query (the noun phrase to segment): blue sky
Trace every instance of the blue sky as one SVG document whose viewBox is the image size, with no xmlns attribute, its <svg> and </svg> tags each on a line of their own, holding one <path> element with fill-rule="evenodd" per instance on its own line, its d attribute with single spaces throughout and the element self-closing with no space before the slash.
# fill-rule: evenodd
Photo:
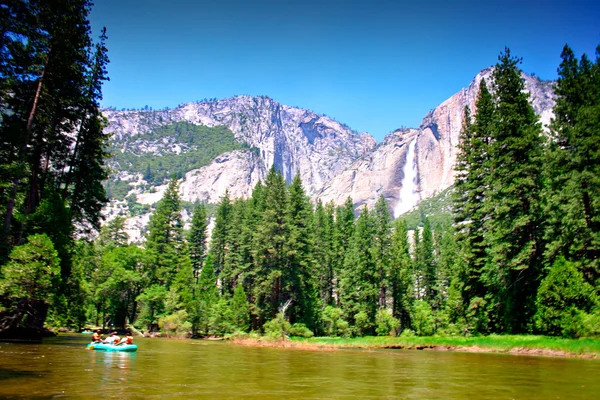
<svg viewBox="0 0 600 400">
<path fill-rule="evenodd" d="M 500 52 L 508 45 L 513 54 L 523 58 L 522 70 L 545 79 L 555 79 L 562 48 L 567 42 L 579 56 L 585 52 L 594 60 L 596 47 L 600 42 L 600 2 L 579 0 L 518 1 L 514 0 L 448 1 L 277 0 L 97 0 L 90 17 L 95 37 L 103 26 L 107 26 L 110 82 L 105 83 L 103 105 L 120 108 L 169 107 L 206 98 L 225 98 L 241 94 L 266 95 L 283 104 L 302 107 L 330 116 L 360 132 L 370 132 L 378 141 L 400 126 L 417 127 L 427 112 L 468 84 L 480 70 L 495 63 Z"/>
</svg>

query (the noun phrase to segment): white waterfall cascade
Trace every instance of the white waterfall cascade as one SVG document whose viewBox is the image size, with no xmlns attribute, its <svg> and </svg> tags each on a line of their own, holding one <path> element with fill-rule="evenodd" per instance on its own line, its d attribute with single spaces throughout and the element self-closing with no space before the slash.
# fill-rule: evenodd
<svg viewBox="0 0 600 400">
<path fill-rule="evenodd" d="M 417 167 L 415 153 L 416 138 L 410 142 L 407 153 L 406 160 L 403 170 L 404 177 L 402 183 L 399 195 L 399 201 L 394 210 L 394 217 L 396 218 L 412 209 L 412 208 L 416 206 L 420 198 L 419 194 L 417 191 Z"/>
</svg>

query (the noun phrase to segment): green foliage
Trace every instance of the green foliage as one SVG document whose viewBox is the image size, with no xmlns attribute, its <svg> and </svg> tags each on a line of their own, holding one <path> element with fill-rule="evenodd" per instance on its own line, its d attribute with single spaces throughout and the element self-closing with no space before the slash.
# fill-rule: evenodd
<svg viewBox="0 0 600 400">
<path fill-rule="evenodd" d="M 358 336 L 362 336 L 370 332 L 374 325 L 369 315 L 364 311 L 360 311 L 353 316 L 354 322 L 353 330 L 354 334 Z"/>
<path fill-rule="evenodd" d="M 125 217 L 115 217 L 103 226 L 100 232 L 98 240 L 100 245 L 108 248 L 112 248 L 117 247 L 126 246 L 128 241 L 128 235 L 125 230 Z"/>
<path fill-rule="evenodd" d="M 232 322 L 236 329 L 240 331 L 248 331 L 250 327 L 249 323 L 250 321 L 250 315 L 249 311 L 250 307 L 243 285 L 240 284 L 236 287 L 231 303 Z"/>
<path fill-rule="evenodd" d="M 356 329 L 359 334 L 371 333 L 374 323 L 379 301 L 379 285 L 375 259 L 372 247 L 373 227 L 373 221 L 368 209 L 364 208 L 357 221 L 350 242 L 348 251 L 344 261 L 344 269 L 341 274 L 340 291 L 340 305 L 347 319 Z M 359 321 L 355 320 L 358 316 Z"/>
<path fill-rule="evenodd" d="M 59 259 L 52 242 L 46 234 L 37 234 L 28 237 L 27 243 L 16 247 L 11 251 L 8 264 L 2 267 L 2 274 L 0 282 L 0 294 L 15 299 L 23 299 L 41 301 L 51 303 L 60 278 L 60 272 Z"/>
<path fill-rule="evenodd" d="M 159 318 L 163 317 L 165 310 L 165 298 L 167 294 L 166 288 L 161 285 L 155 284 L 144 289 L 144 290 L 136 299 L 140 305 L 140 312 L 135 325 L 140 328 L 144 328 L 148 331 L 155 331 L 158 327 Z"/>
<path fill-rule="evenodd" d="M 414 302 L 411 317 L 412 322 L 415 333 L 419 336 L 427 336 L 435 334 L 435 323 L 434 314 L 429 303 L 423 300 L 418 300 Z"/>
<path fill-rule="evenodd" d="M 413 230 L 423 226 L 426 216 L 429 220 L 431 225 L 435 226 L 439 224 L 443 225 L 447 225 L 451 224 L 453 217 L 453 213 L 452 209 L 453 205 L 453 194 L 455 190 L 453 185 L 430 198 L 422 200 L 417 207 L 417 208 L 405 214 L 401 215 L 398 219 L 403 220 L 406 224 L 408 230 Z"/>
<path fill-rule="evenodd" d="M 349 333 L 349 324 L 343 318 L 343 309 L 331 306 L 326 306 L 322 314 L 322 319 L 325 326 L 325 333 L 329 336 L 335 337 L 338 336 L 347 336 Z"/>
<path fill-rule="evenodd" d="M 206 213 L 206 209 L 203 203 L 198 203 L 194 210 L 190 229 L 188 233 L 189 253 L 190 258 L 195 277 L 198 277 L 206 256 L 208 241 L 207 233 L 208 221 Z"/>
<path fill-rule="evenodd" d="M 487 302 L 483 298 L 475 297 L 470 300 L 469 306 L 467 310 L 466 319 L 468 323 L 468 327 L 466 327 L 469 333 L 474 334 L 482 334 L 487 332 L 489 328 L 489 310 L 487 306 Z"/>
<path fill-rule="evenodd" d="M 399 320 L 402 329 L 406 329 L 410 327 L 410 312 L 412 305 L 415 281 L 413 271 L 413 262 L 411 258 L 409 250 L 408 233 L 405 222 L 399 218 L 395 223 L 392 239 L 391 258 L 391 267 L 390 280 L 393 302 L 393 316 Z"/>
<path fill-rule="evenodd" d="M 181 214 L 181 206 L 179 196 L 179 184 L 177 180 L 172 179 L 163 197 L 157 206 L 149 221 L 146 245 L 151 261 L 151 282 L 159 282 L 165 285 L 169 288 L 174 281 L 177 274 L 183 267 L 189 263 L 186 246 L 183 233 L 183 222 Z"/>
<path fill-rule="evenodd" d="M 600 284 L 600 227 L 599 218 L 600 202 L 598 194 L 600 190 L 600 164 L 599 160 L 600 148 L 600 59 L 598 51 L 595 64 L 591 62 L 585 54 L 578 61 L 571 49 L 565 45 L 561 55 L 562 61 L 558 70 L 559 77 L 554 89 L 557 95 L 554 111 L 555 117 L 550 126 L 551 142 L 544 161 L 546 166 L 545 173 L 547 184 L 545 195 L 547 199 L 545 210 L 547 221 L 547 229 L 545 238 L 549 243 L 545 254 L 551 263 L 558 257 L 563 256 L 569 260 L 581 262 L 581 267 L 587 282 L 596 287 Z"/>
<path fill-rule="evenodd" d="M 400 321 L 392 316 L 392 310 L 384 308 L 378 310 L 376 317 L 376 332 L 378 336 L 394 335 L 396 330 L 400 325 Z"/>
<path fill-rule="evenodd" d="M 112 324 L 124 328 L 127 320 L 135 320 L 135 299 L 141 292 L 146 282 L 144 278 L 143 250 L 134 246 L 112 247 L 103 253 L 100 268 L 95 273 L 95 279 L 98 283 L 95 289 L 95 295 L 98 302 L 102 304 L 104 311 L 113 316 Z"/>
<path fill-rule="evenodd" d="M 263 325 L 263 329 L 266 337 L 273 340 L 282 339 L 289 335 L 292 327 L 290 323 L 284 318 L 283 314 L 279 313 L 276 317 L 271 320 L 267 322 Z"/>
<path fill-rule="evenodd" d="M 595 330 L 585 328 L 585 320 L 593 321 L 587 315 L 596 307 L 600 306 L 593 287 L 586 282 L 582 274 L 576 267 L 574 263 L 567 261 L 563 258 L 559 258 L 552 266 L 547 275 L 542 281 L 538 290 L 536 303 L 537 311 L 535 317 L 536 327 L 545 333 L 552 335 L 560 335 L 568 337 L 578 337 L 584 335 L 586 330 Z"/>
<path fill-rule="evenodd" d="M 114 180 L 107 180 L 104 182 L 104 186 L 106 193 L 107 199 L 125 200 L 126 196 L 128 195 L 132 188 L 128 181 L 122 180 L 118 178 Z"/>
<path fill-rule="evenodd" d="M 237 330 L 232 309 L 228 300 L 224 298 L 219 298 L 211 306 L 209 317 L 209 329 L 211 334 L 221 336 L 233 333 Z"/>
<path fill-rule="evenodd" d="M 305 324 L 301 323 L 296 323 L 291 326 L 291 327 L 289 331 L 290 336 L 293 336 L 306 338 L 310 338 L 314 336 L 314 334 L 311 330 L 307 328 Z"/>
<path fill-rule="evenodd" d="M 118 170 L 125 170 L 141 174 L 148 183 L 155 185 L 161 185 L 168 179 L 175 175 L 180 178 L 187 172 L 210 164 L 218 155 L 235 150 L 243 150 L 248 149 L 247 145 L 237 142 L 232 132 L 226 126 L 209 127 L 200 125 L 196 125 L 186 121 L 181 121 L 166 125 L 159 126 L 144 134 L 143 139 L 153 143 L 158 143 L 166 140 L 179 145 L 185 150 L 179 153 L 173 152 L 166 152 L 159 154 L 152 152 L 139 151 L 136 143 L 143 138 L 139 135 L 126 138 L 124 143 L 117 141 L 114 145 L 132 150 L 122 152 L 115 148 L 111 149 L 115 155 L 111 162 L 116 165 Z M 110 188 L 114 197 L 118 198 L 114 186 Z"/>
<path fill-rule="evenodd" d="M 176 337 L 180 338 L 189 336 L 190 330 L 192 325 L 188 320 L 187 322 L 188 316 L 186 310 L 179 310 L 174 313 L 160 318 L 159 317 L 158 324 L 162 332 L 167 336 L 172 337 Z"/>
</svg>

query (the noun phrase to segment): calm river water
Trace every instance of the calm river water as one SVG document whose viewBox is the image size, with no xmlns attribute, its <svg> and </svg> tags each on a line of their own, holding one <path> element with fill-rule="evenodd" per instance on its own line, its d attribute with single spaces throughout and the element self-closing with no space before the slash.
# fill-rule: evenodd
<svg viewBox="0 0 600 400">
<path fill-rule="evenodd" d="M 106 353 L 84 349 L 90 336 L 79 335 L 54 337 L 39 344 L 0 343 L 0 398 L 46 399 L 51 398 L 121 398 L 222 399 L 230 398 L 255 399 L 561 399 L 600 399 L 600 360 L 568 359 L 508 355 L 396 350 L 368 351 L 343 350 L 332 352 L 240 347 L 226 343 L 192 340 L 136 339 L 139 349 L 137 353 Z"/>
</svg>

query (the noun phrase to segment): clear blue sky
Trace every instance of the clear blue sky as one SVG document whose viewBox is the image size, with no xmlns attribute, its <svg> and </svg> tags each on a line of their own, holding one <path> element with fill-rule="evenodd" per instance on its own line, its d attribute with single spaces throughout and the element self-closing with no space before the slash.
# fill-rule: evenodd
<svg viewBox="0 0 600 400">
<path fill-rule="evenodd" d="M 268 96 L 283 104 L 302 107 L 334 118 L 361 132 L 370 132 L 379 142 L 388 133 L 401 126 L 416 127 L 428 111 L 467 85 L 480 70 L 495 63 L 500 52 L 508 45 L 513 54 L 523 58 L 522 70 L 545 79 L 555 79 L 562 48 L 567 42 L 579 56 L 584 52 L 595 60 L 595 48 L 600 42 L 600 1 L 568 0 L 391 1 L 333 0 L 97 0 L 90 16 L 95 37 L 103 26 L 107 27 L 110 64 L 108 68 L 110 81 L 105 84 L 103 106 L 138 108 L 148 105 L 156 109 L 208 98 L 220 99 L 242 94 Z"/>
</svg>

